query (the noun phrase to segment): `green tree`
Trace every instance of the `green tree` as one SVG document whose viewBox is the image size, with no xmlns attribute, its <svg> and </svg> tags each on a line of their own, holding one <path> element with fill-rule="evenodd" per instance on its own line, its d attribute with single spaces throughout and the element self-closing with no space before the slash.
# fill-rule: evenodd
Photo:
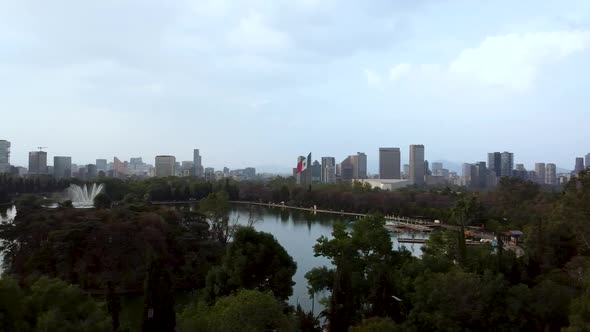
<svg viewBox="0 0 590 332">
<path fill-rule="evenodd" d="M 210 300 L 223 296 L 242 288 L 272 292 L 278 299 L 286 301 L 292 294 L 294 284 L 292 278 L 296 271 L 297 266 L 293 259 L 271 234 L 257 231 L 252 227 L 246 227 L 240 226 L 235 233 L 234 240 L 230 244 L 224 257 L 222 265 L 209 273 L 207 280 L 207 293 Z"/>
<path fill-rule="evenodd" d="M 388 318 L 378 317 L 368 319 L 364 320 L 359 324 L 350 328 L 348 331 L 351 332 L 377 332 L 388 331 L 392 332 L 399 331 L 403 331 L 392 319 Z"/>
<path fill-rule="evenodd" d="M 94 199 L 93 204 L 94 202 L 94 207 L 97 209 L 107 209 L 111 208 L 112 202 L 110 198 L 107 194 L 103 193 L 99 193 Z"/>
<path fill-rule="evenodd" d="M 150 265 L 146 282 L 144 297 L 144 307 L 142 329 L 143 332 L 173 332 L 175 329 L 176 321 L 174 307 L 174 298 L 171 280 L 168 272 L 162 266 L 160 260 L 153 260 Z"/>
<path fill-rule="evenodd" d="M 206 218 L 211 228 L 214 238 L 225 244 L 231 239 L 235 230 L 235 225 L 231 225 L 229 221 L 229 202 L 227 193 L 223 192 L 210 193 L 205 199 L 200 201 L 199 206 L 200 206 L 199 210 Z"/>
</svg>

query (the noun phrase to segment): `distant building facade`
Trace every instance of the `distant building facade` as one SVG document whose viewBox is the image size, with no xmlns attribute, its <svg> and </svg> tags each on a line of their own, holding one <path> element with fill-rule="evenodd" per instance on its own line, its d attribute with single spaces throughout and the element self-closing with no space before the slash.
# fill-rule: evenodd
<svg viewBox="0 0 590 332">
<path fill-rule="evenodd" d="M 204 169 L 202 165 L 202 158 L 200 155 L 200 153 L 199 149 L 194 149 L 193 152 L 194 173 L 193 175 L 201 177 L 204 176 Z"/>
<path fill-rule="evenodd" d="M 508 177 L 512 176 L 512 172 L 514 168 L 514 157 L 513 153 L 508 152 L 505 152 L 501 153 L 501 164 L 500 173 L 499 177 Z"/>
<path fill-rule="evenodd" d="M 334 183 L 336 179 L 336 169 L 335 158 L 333 157 L 322 157 L 321 160 L 321 176 L 320 181 L 323 183 Z"/>
<path fill-rule="evenodd" d="M 107 161 L 106 159 L 96 159 L 96 166 L 98 171 L 102 171 L 106 172 L 108 170 Z"/>
<path fill-rule="evenodd" d="M 546 172 L 546 164 L 544 163 L 535 163 L 536 182 L 541 185 L 546 184 L 546 177 L 547 179 Z"/>
<path fill-rule="evenodd" d="M 557 177 L 556 164 L 552 163 L 547 163 L 546 166 L 546 170 L 545 174 L 546 180 L 545 178 L 545 183 L 549 185 L 557 185 Z"/>
<path fill-rule="evenodd" d="M 11 144 L 9 141 L 5 140 L 0 140 L 0 173 L 8 173 L 11 171 L 10 158 L 10 150 Z"/>
<path fill-rule="evenodd" d="M 409 156 L 410 162 L 409 173 L 410 171 L 409 178 L 410 182 L 415 185 L 423 185 L 425 182 L 425 150 L 424 145 L 410 145 L 410 151 Z"/>
<path fill-rule="evenodd" d="M 401 154 L 399 148 L 379 148 L 379 179 L 401 179 L 400 164 L 401 166 Z"/>
<path fill-rule="evenodd" d="M 166 177 L 175 175 L 175 170 L 176 158 L 173 156 L 165 155 L 155 156 L 155 177 Z"/>
<path fill-rule="evenodd" d="M 72 162 L 71 157 L 67 156 L 54 156 L 54 161 L 53 163 L 54 167 L 53 172 L 54 170 L 54 174 L 53 174 L 56 179 L 66 178 L 70 178 L 72 175 Z"/>
<path fill-rule="evenodd" d="M 33 151 L 29 153 L 29 161 L 28 174 L 47 174 L 48 169 L 47 168 L 47 153 L 44 151 Z"/>
<path fill-rule="evenodd" d="M 575 163 L 574 174 L 576 175 L 580 173 L 585 168 L 584 163 L 584 158 L 578 157 L 577 159 L 576 157 Z"/>
</svg>

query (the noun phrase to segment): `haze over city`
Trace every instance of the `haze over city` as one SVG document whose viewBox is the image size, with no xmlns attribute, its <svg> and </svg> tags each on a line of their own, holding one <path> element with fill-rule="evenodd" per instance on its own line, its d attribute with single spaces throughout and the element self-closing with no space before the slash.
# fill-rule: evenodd
<svg viewBox="0 0 590 332">
<path fill-rule="evenodd" d="M 402 147 L 402 163 L 408 162 L 408 144 L 425 144 L 427 160 L 449 160 L 458 163 L 485 160 L 489 151 L 514 151 L 515 161 L 530 167 L 536 162 L 550 162 L 572 170 L 575 158 L 588 152 L 588 93 L 590 30 L 590 4 L 586 1 L 501 1 L 488 4 L 463 1 L 357 2 L 307 1 L 240 2 L 212 1 L 187 2 L 127 1 L 78 2 L 8 1 L 0 3 L 0 97 L 4 122 L 0 121 L 0 137 L 12 141 L 11 163 L 26 165 L 29 152 L 46 145 L 49 155 L 70 155 L 80 164 L 114 156 L 124 159 L 140 156 L 149 161 L 159 154 L 175 155 L 179 160 L 191 159 L 192 148 L 200 148 L 204 164 L 217 168 L 255 166 L 259 171 L 290 172 L 298 155 L 335 156 L 339 161 L 360 150 L 368 154 L 369 171 L 376 172 L 379 146 Z"/>
</svg>

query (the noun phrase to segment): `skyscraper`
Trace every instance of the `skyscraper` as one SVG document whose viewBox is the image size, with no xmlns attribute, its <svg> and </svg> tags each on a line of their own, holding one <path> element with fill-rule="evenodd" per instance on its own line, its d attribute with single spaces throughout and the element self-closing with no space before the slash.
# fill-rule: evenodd
<svg viewBox="0 0 590 332">
<path fill-rule="evenodd" d="M 316 160 L 312 163 L 311 168 L 311 183 L 313 184 L 317 184 L 321 182 L 321 175 L 322 171 L 321 164 Z"/>
<path fill-rule="evenodd" d="M 545 184 L 546 182 L 546 171 L 547 165 L 546 167 L 545 163 L 535 163 L 535 170 L 536 178 L 536 182 L 540 184 Z"/>
<path fill-rule="evenodd" d="M 5 140 L 0 140 L 0 173 L 9 173 L 10 171 L 10 150 L 11 144 L 9 141 Z"/>
<path fill-rule="evenodd" d="M 409 156 L 410 162 L 410 174 L 409 178 L 412 184 L 419 185 L 423 185 L 425 180 L 425 150 L 424 145 L 410 145 L 410 152 Z"/>
<path fill-rule="evenodd" d="M 552 163 L 547 163 L 546 166 L 546 172 L 545 174 L 546 178 L 545 183 L 551 185 L 557 185 L 556 165 Z"/>
<path fill-rule="evenodd" d="M 160 177 L 175 176 L 175 168 L 176 158 L 173 156 L 165 155 L 155 156 L 155 177 Z"/>
<path fill-rule="evenodd" d="M 193 152 L 194 173 L 195 176 L 199 176 L 200 177 L 204 175 L 204 170 L 202 164 L 202 158 L 200 155 L 199 149 L 194 149 Z"/>
<path fill-rule="evenodd" d="M 502 152 L 504 153 L 501 153 L 501 158 L 500 177 L 510 177 L 512 176 L 512 172 L 514 168 L 513 155 L 513 153 L 506 152 Z"/>
<path fill-rule="evenodd" d="M 71 157 L 67 156 L 54 156 L 54 174 L 53 174 L 56 179 L 66 178 L 70 178 L 72 174 L 72 166 Z"/>
<path fill-rule="evenodd" d="M 93 179 L 97 177 L 98 176 L 98 172 L 97 167 L 95 164 L 87 164 L 86 166 L 87 174 L 87 178 L 89 179 Z"/>
<path fill-rule="evenodd" d="M 574 173 L 576 175 L 580 173 L 585 168 L 584 163 L 584 158 L 578 157 L 577 157 L 575 162 L 575 166 Z"/>
<path fill-rule="evenodd" d="M 335 182 L 336 169 L 335 158 L 333 157 L 322 157 L 321 160 L 321 182 L 324 183 L 331 183 Z"/>
<path fill-rule="evenodd" d="M 105 172 L 107 171 L 107 160 L 105 159 L 96 159 L 96 166 L 98 171 L 102 171 Z"/>
<path fill-rule="evenodd" d="M 590 153 L 588 153 L 587 155 L 586 153 L 585 160 L 585 165 L 586 167 L 590 167 Z"/>
<path fill-rule="evenodd" d="M 399 148 L 379 148 L 379 179 L 401 179 L 400 169 L 401 157 Z"/>
<path fill-rule="evenodd" d="M 340 167 L 341 177 L 344 180 L 351 180 L 355 178 L 354 169 L 355 168 L 356 156 L 352 155 L 350 155 L 340 163 Z"/>
<path fill-rule="evenodd" d="M 502 166 L 501 159 L 501 153 L 499 152 L 494 152 L 492 153 L 488 153 L 488 164 L 487 164 L 489 171 L 490 171 L 494 172 L 496 177 L 501 177 L 501 164 Z"/>
<path fill-rule="evenodd" d="M 367 157 L 365 153 L 361 152 L 357 152 L 357 167 L 358 171 L 356 179 L 366 179 L 367 177 Z"/>
<path fill-rule="evenodd" d="M 29 167 L 28 174 L 47 174 L 47 153 L 44 151 L 33 151 L 29 153 Z"/>
<path fill-rule="evenodd" d="M 464 186 L 468 187 L 471 185 L 472 179 L 472 169 L 473 165 L 468 163 L 463 163 L 462 166 L 462 182 Z"/>
<path fill-rule="evenodd" d="M 475 163 L 475 176 L 476 180 L 472 182 L 472 187 L 480 189 L 484 189 L 487 187 L 488 179 L 488 172 L 486 164 L 486 162 L 482 161 Z"/>
</svg>

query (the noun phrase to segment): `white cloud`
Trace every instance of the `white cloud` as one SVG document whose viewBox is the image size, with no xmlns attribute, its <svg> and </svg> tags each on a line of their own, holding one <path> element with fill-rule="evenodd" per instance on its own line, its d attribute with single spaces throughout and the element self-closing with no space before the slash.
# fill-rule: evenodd
<svg viewBox="0 0 590 332">
<path fill-rule="evenodd" d="M 413 65 L 406 63 L 401 63 L 391 68 L 389 72 L 389 80 L 396 81 L 406 78 L 429 79 L 438 79 L 450 81 L 458 81 L 477 82 L 489 85 L 504 87 L 514 91 L 525 91 L 532 88 L 540 70 L 545 65 L 558 62 L 576 53 L 586 50 L 590 45 L 590 31 L 573 30 L 573 31 L 539 32 L 540 33 L 510 34 L 486 37 L 477 47 L 465 49 L 459 53 L 457 57 L 448 64 L 427 64 Z"/>
<path fill-rule="evenodd" d="M 586 49 L 590 43 L 590 31 L 559 31 L 555 32 L 528 33 L 524 34 L 510 34 L 499 36 L 487 37 L 478 47 L 464 50 L 459 55 L 449 66 L 449 74 L 476 79 L 488 84 L 505 86 L 515 90 L 525 90 L 531 88 L 537 76 L 539 70 L 543 65 L 560 60 L 575 53 Z"/>
<path fill-rule="evenodd" d="M 367 85 L 375 87 L 379 87 L 382 85 L 382 81 L 381 77 L 375 70 L 371 69 L 364 69 L 364 74 L 367 81 Z"/>
<path fill-rule="evenodd" d="M 242 19 L 237 27 L 228 33 L 228 41 L 230 45 L 245 52 L 262 53 L 278 51 L 282 51 L 291 47 L 292 42 L 289 35 L 264 23 L 262 15 L 255 12 Z"/>
<path fill-rule="evenodd" d="M 410 64 L 406 63 L 401 63 L 397 65 L 390 69 L 389 75 L 389 79 L 393 81 L 395 81 L 405 77 L 412 70 L 412 66 Z"/>
</svg>

